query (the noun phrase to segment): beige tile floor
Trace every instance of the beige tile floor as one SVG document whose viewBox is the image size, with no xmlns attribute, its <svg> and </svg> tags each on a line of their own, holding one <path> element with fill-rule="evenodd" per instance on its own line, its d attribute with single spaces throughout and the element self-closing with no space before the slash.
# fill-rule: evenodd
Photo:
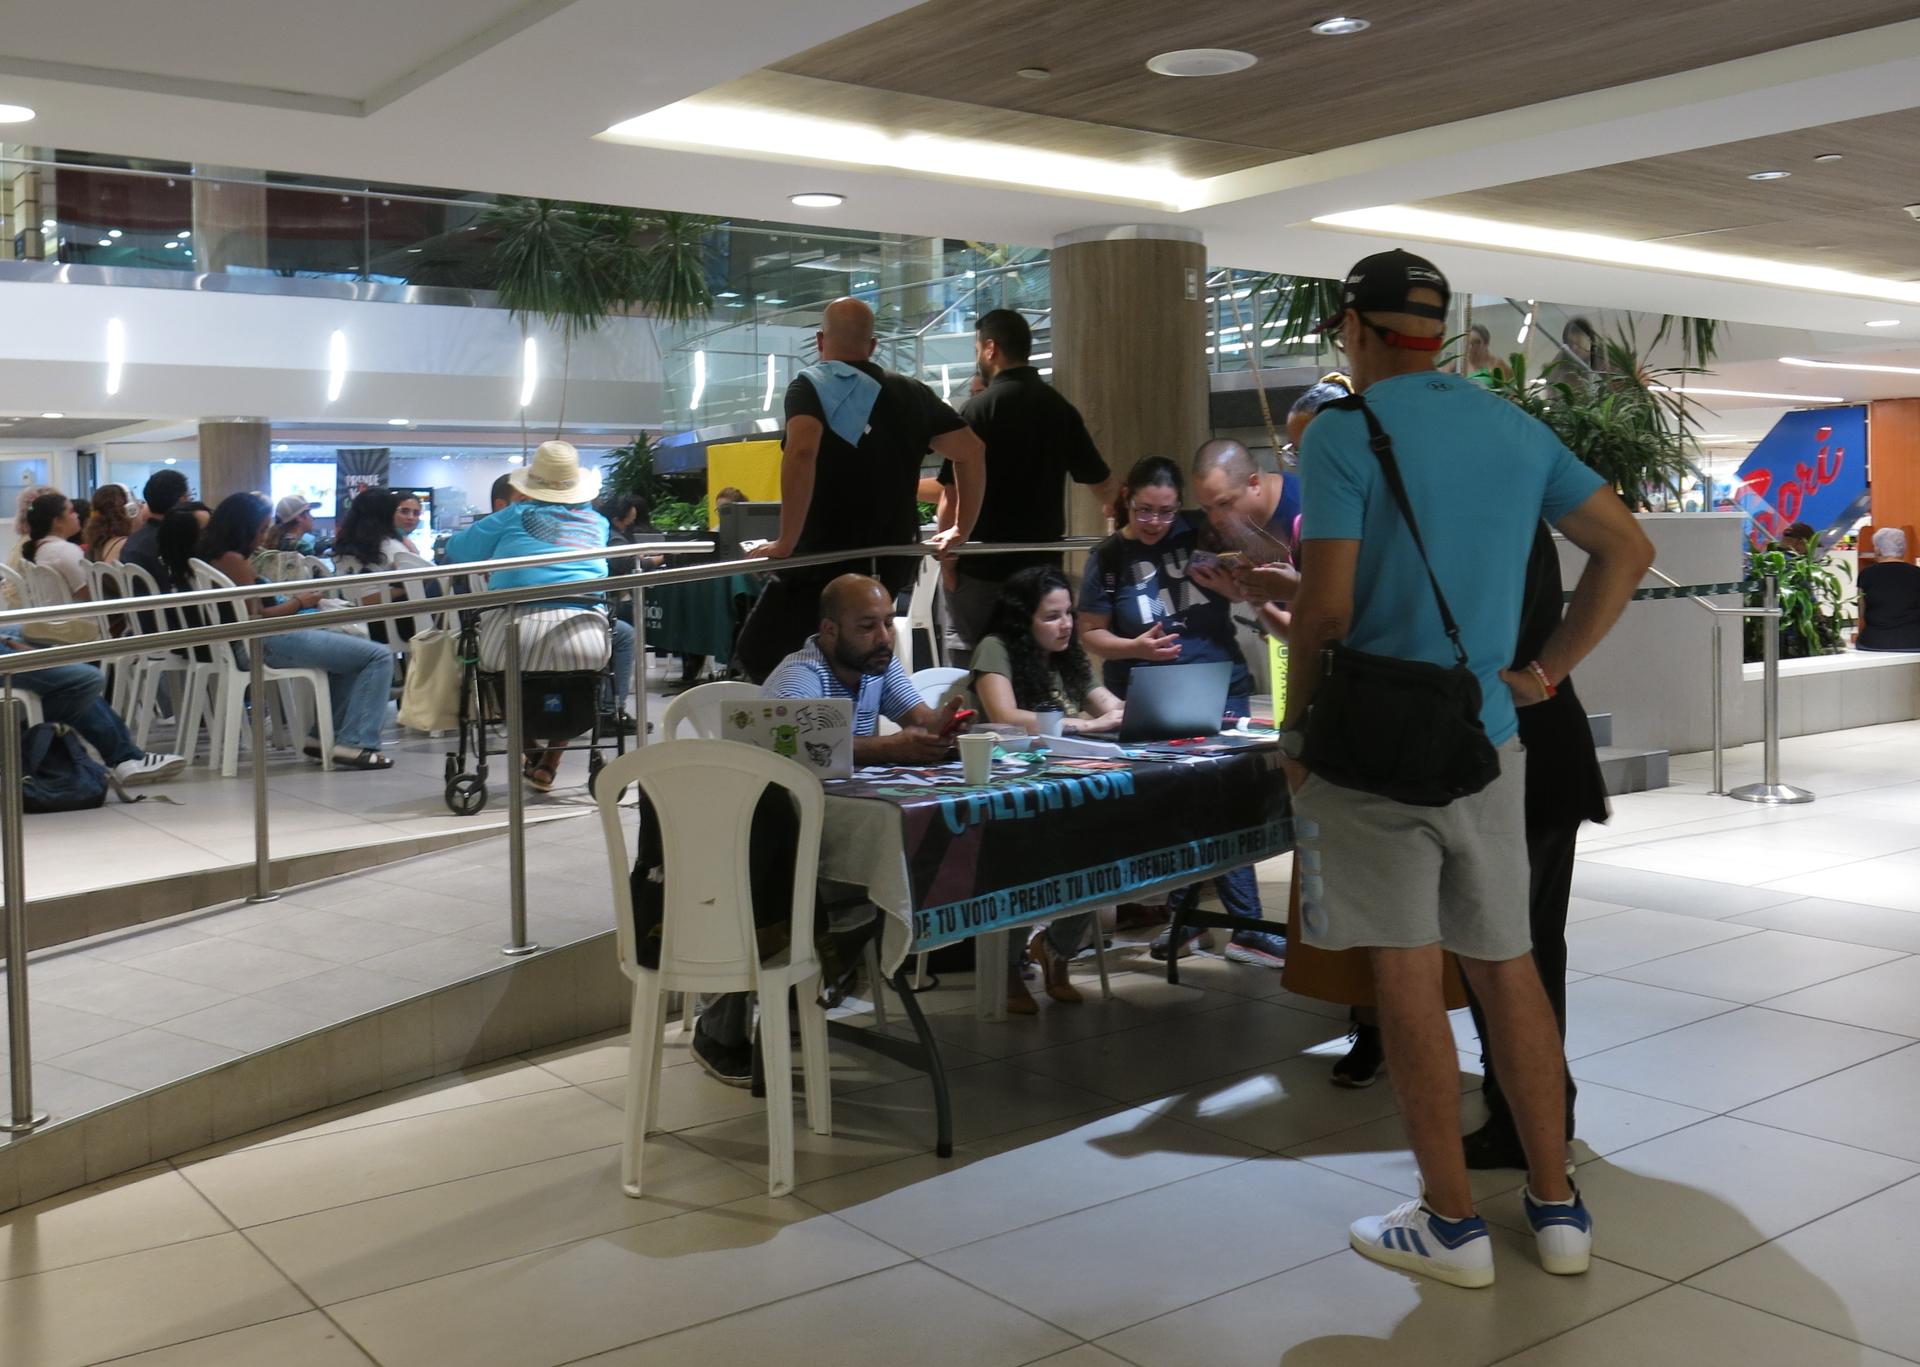
<svg viewBox="0 0 1920 1367">
<path fill-rule="evenodd" d="M 1575 900 L 1570 1049 L 1581 1084 L 1580 1178 L 1599 1220 L 1595 1268 L 1583 1279 L 1550 1279 L 1534 1265 L 1513 1173 L 1482 1174 L 1475 1186 L 1497 1237 L 1498 1286 L 1464 1292 L 1374 1266 L 1345 1249 L 1345 1223 L 1398 1202 L 1416 1183 L 1389 1089 L 1341 1093 L 1324 1081 L 1344 1042 L 1338 1014 L 1284 992 L 1273 973 L 1202 958 L 1170 989 L 1133 948 L 1116 955 L 1118 999 L 993 1026 L 969 1018 L 964 977 L 927 996 L 953 1072 L 961 1141 L 952 1159 L 934 1158 L 925 1081 L 836 1045 L 836 1135 L 799 1134 L 799 1187 L 791 1198 L 766 1198 L 761 1103 L 707 1079 L 670 1038 L 646 1200 L 626 1200 L 617 1185 L 623 1038 L 589 1040 L 352 1103 L 0 1218 L 0 1358 L 37 1367 L 119 1362 L 152 1367 L 556 1367 L 560 1364 L 913 1364 L 917 1367 L 1379 1367 L 1386 1365 L 1833 1367 L 1920 1362 L 1920 1015 L 1920 723 L 1787 742 L 1788 776 L 1822 794 L 1813 807 L 1763 812 L 1704 797 L 1698 760 L 1676 762 L 1676 789 L 1621 800 L 1616 823 L 1592 833 Z M 136 966 L 194 946 L 185 940 L 101 965 L 181 984 L 153 1029 L 218 1045 L 301 1009 L 289 992 L 367 961 L 325 957 L 356 897 L 319 897 L 290 939 L 220 938 L 315 957 L 313 973 L 286 979 L 279 960 L 221 959 L 257 984 L 228 1002 L 192 1004 L 196 977 Z M 58 1020 L 74 1054 L 100 1047 L 83 1001 Z M 376 895 L 415 922 L 438 914 L 390 876 Z M 1462 1027 L 1463 1120 L 1480 1116 L 1472 1036 Z M 404 953 L 369 933 L 352 947 L 374 958 Z M 1809 876 L 1806 850 L 1835 860 Z"/>
</svg>

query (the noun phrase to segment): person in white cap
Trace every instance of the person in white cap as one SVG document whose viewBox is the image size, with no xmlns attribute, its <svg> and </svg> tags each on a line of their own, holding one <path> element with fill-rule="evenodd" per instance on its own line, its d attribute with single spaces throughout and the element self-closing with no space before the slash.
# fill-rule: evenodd
<svg viewBox="0 0 1920 1367">
<path fill-rule="evenodd" d="M 599 548 L 609 544 L 609 522 L 591 506 L 601 484 L 598 471 L 582 469 L 578 452 L 572 444 L 556 440 L 542 443 L 528 464 L 508 476 L 519 499 L 452 535 L 446 547 L 448 561 L 458 563 L 535 555 L 566 548 Z M 496 589 L 538 586 L 578 587 L 551 600 L 520 608 L 521 666 L 524 671 L 591 671 L 605 667 L 611 649 L 618 706 L 623 707 L 632 674 L 634 635 L 630 625 L 609 617 L 603 600 L 587 586 L 605 576 L 604 560 L 596 557 L 493 572 L 488 583 Z M 515 614 L 495 609 L 481 618 L 480 667 L 493 672 L 504 668 L 507 632 Z M 535 791 L 551 791 L 563 751 L 551 747 L 528 750 L 522 776 Z"/>
<path fill-rule="evenodd" d="M 315 530 L 311 502 L 300 494 L 287 494 L 276 503 L 274 511 L 274 526 L 270 536 L 271 549 L 300 552 L 304 538 Z"/>
</svg>

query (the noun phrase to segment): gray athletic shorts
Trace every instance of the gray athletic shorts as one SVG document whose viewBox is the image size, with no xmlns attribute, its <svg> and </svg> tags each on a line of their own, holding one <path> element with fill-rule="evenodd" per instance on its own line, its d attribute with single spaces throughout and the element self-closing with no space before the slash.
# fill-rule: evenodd
<svg viewBox="0 0 1920 1367">
<path fill-rule="evenodd" d="M 1438 943 L 1461 957 L 1501 962 L 1530 952 L 1529 861 L 1525 829 L 1525 767 L 1523 747 L 1516 738 L 1500 748 L 1501 774 L 1487 789 L 1439 808 L 1406 805 L 1311 777 L 1294 799 L 1297 854 L 1301 876 L 1301 915 L 1306 943 L 1328 951 L 1366 947 L 1414 948 Z"/>
</svg>

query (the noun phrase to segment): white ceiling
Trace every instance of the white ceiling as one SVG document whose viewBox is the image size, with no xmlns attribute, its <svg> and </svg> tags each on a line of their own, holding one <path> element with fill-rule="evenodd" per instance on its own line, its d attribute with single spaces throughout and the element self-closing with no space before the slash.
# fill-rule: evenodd
<svg viewBox="0 0 1920 1367">
<path fill-rule="evenodd" d="M 1214 263 L 1335 276 L 1386 239 L 1307 225 L 1314 215 L 1397 203 L 1920 105 L 1920 20 L 1287 161 L 1207 182 L 1187 212 L 932 175 L 869 172 L 833 163 L 830 142 L 798 140 L 781 155 L 734 156 L 596 141 L 601 131 L 908 7 L 903 0 L 707 0 L 689 5 L 636 4 L 631 0 L 549 0 L 510 9 L 502 0 L 416 0 L 378 7 L 363 0 L 208 0 L 183 8 L 72 0 L 9 16 L 0 100 L 34 106 L 41 117 L 9 135 L 39 145 L 500 192 L 545 194 L 766 219 L 1045 245 L 1061 232 L 1110 222 L 1176 222 L 1204 231 Z M 1903 319 L 1891 342 L 1920 341 L 1920 307 L 1468 246 L 1435 245 L 1428 251 L 1462 286 L 1523 297 L 1608 300 L 1624 307 L 1856 333 L 1869 316 Z M 790 193 L 822 187 L 848 195 L 841 210 L 810 214 L 787 203 Z M 967 165 L 991 173 L 991 155 Z"/>
</svg>

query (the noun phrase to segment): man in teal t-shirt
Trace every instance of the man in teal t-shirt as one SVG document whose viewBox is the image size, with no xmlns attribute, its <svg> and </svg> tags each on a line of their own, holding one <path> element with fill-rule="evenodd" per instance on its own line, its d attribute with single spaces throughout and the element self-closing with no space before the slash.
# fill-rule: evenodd
<svg viewBox="0 0 1920 1367">
<path fill-rule="evenodd" d="M 1556 1021 L 1531 956 L 1524 769 L 1515 708 L 1544 701 L 1614 623 L 1652 559 L 1651 546 L 1622 502 L 1539 422 L 1465 379 L 1436 371 L 1451 291 L 1439 269 L 1417 256 L 1395 250 L 1363 259 L 1345 280 L 1341 310 L 1319 330 L 1349 354 L 1354 385 L 1391 441 L 1428 555 L 1483 693 L 1482 723 L 1501 755 L 1501 775 L 1481 791 L 1441 807 L 1414 806 L 1314 777 L 1300 764 L 1302 730 L 1321 680 L 1320 654 L 1336 642 L 1374 654 L 1450 666 L 1455 660 L 1418 550 L 1388 488 L 1361 412 L 1323 409 L 1303 441 L 1303 570 L 1294 608 L 1283 746 L 1295 800 L 1301 931 L 1317 949 L 1369 948 L 1386 1057 L 1424 1185 L 1422 1198 L 1350 1226 L 1350 1244 L 1366 1257 L 1467 1288 L 1494 1281 L 1492 1241 L 1475 1211 L 1458 1129 L 1457 1059 L 1444 1008 L 1442 949 L 1453 952 L 1486 1014 L 1530 1170 L 1524 1206 L 1549 1273 L 1583 1273 L 1590 1259 L 1592 1221 L 1566 1173 L 1565 1061 Z M 1534 660 L 1513 671 L 1527 565 L 1537 525 L 1544 516 L 1590 556 L 1567 615 Z"/>
</svg>

